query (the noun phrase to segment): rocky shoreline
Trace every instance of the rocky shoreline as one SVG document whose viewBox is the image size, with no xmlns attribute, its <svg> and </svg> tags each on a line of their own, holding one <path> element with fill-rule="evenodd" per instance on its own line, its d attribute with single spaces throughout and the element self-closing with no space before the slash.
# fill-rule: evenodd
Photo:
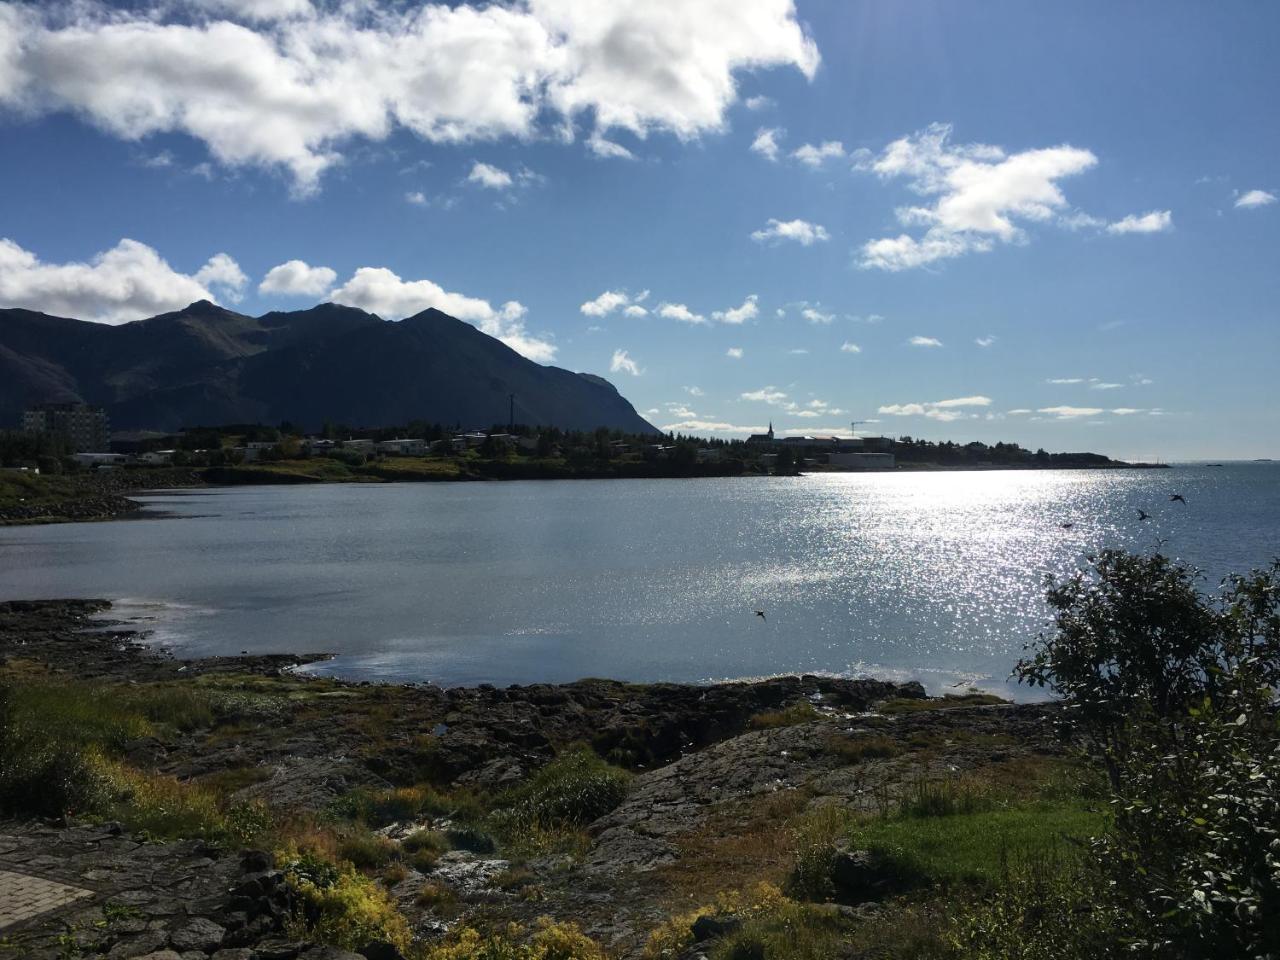
<svg viewBox="0 0 1280 960">
<path fill-rule="evenodd" d="M 0 665 L 11 675 L 34 671 L 100 684 L 213 690 L 234 705 L 211 726 L 152 735 L 124 745 L 132 766 L 194 785 L 242 778 L 233 797 L 297 817 L 326 817 L 354 797 L 426 781 L 457 796 L 496 797 L 523 785 L 574 744 L 631 773 L 625 799 L 584 827 L 576 847 L 519 854 L 461 840 L 436 860 L 388 871 L 382 881 L 419 942 L 429 943 L 462 924 L 488 928 L 545 917 L 571 922 L 617 957 L 641 957 L 653 930 L 725 878 L 775 880 L 786 866 L 775 848 L 792 818 L 830 807 L 865 812 L 923 778 L 1030 763 L 1062 753 L 1050 729 L 1048 706 L 929 701 L 920 685 L 809 676 L 701 686 L 586 680 L 568 684 L 462 688 L 348 683 L 299 675 L 291 669 L 322 654 L 184 660 L 149 649 L 142 634 L 112 622 L 105 600 L 0 602 Z M 155 844 L 108 825 L 72 820 L 54 823 L 0 821 L 0 871 L 48 867 L 44 875 L 90 889 L 95 897 L 0 934 L 20 938 L 24 958 L 59 958 L 58 938 L 73 927 L 80 955 L 159 960 L 276 960 L 400 957 L 400 951 L 383 943 L 350 954 L 289 937 L 286 921 L 296 910 L 269 853 L 244 853 L 193 842 Z M 450 836 L 459 831 L 449 813 L 388 822 L 379 833 L 392 846 L 419 829 Z M 838 915 L 840 923 L 870 924 L 879 909 L 873 905 Z M 127 920 L 103 920 L 105 904 L 125 904 Z"/>
</svg>

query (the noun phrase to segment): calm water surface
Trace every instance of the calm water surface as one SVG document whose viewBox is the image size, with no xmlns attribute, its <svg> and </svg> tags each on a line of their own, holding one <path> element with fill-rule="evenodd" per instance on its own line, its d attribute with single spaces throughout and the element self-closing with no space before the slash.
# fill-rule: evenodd
<svg viewBox="0 0 1280 960">
<path fill-rule="evenodd" d="M 1002 690 L 1013 661 L 1044 623 L 1043 578 L 1073 569 L 1087 552 L 1106 546 L 1164 550 L 1204 567 L 1211 584 L 1227 572 L 1265 564 L 1280 553 L 1280 464 L 1231 464 L 1136 472 L 1015 472 L 821 475 L 792 479 L 363 485 L 232 488 L 141 497 L 163 519 L 0 529 L 0 598 L 104 597 L 122 600 L 116 611 L 153 628 L 155 639 L 189 655 L 252 652 L 334 651 L 340 657 L 310 669 L 358 678 L 429 680 L 447 684 L 564 681 L 586 676 L 693 681 L 802 671 L 917 678 L 936 691 L 966 678 Z M 1171 492 L 1184 493 L 1190 505 L 1167 502 Z M 1153 514 L 1153 521 L 1138 523 L 1138 506 Z"/>
</svg>

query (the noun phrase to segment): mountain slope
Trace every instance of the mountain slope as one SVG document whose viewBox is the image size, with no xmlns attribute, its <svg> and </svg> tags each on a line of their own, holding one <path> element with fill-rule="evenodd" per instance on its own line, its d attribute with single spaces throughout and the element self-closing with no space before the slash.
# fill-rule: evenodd
<svg viewBox="0 0 1280 960">
<path fill-rule="evenodd" d="M 115 429 L 146 428 L 170 430 L 201 424 L 292 421 L 312 429 L 327 421 L 370 426 L 403 423 L 415 418 L 473 428 L 507 421 L 509 396 L 514 393 L 517 422 L 575 429 L 606 427 L 634 432 L 656 432 L 608 382 L 600 378 L 536 364 L 468 324 L 433 309 L 397 323 L 351 308 L 327 303 L 304 311 L 270 313 L 254 318 L 201 301 L 179 311 L 113 327 L 21 310 L 0 310 L 0 423 L 15 424 L 24 406 L 43 401 L 79 400 L 108 408 Z"/>
</svg>

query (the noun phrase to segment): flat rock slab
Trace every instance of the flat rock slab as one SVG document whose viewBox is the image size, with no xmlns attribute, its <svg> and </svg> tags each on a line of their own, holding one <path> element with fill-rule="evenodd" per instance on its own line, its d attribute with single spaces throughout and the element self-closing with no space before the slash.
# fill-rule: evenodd
<svg viewBox="0 0 1280 960">
<path fill-rule="evenodd" d="M 4 929 L 94 895 L 92 891 L 28 875 L 0 870 L 0 931 Z"/>
</svg>

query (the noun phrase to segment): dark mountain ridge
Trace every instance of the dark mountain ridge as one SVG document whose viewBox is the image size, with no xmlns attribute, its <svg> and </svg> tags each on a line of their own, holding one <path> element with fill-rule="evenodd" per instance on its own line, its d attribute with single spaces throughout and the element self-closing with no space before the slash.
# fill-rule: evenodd
<svg viewBox="0 0 1280 960">
<path fill-rule="evenodd" d="M 40 402 L 79 401 L 107 408 L 114 428 L 172 430 L 203 424 L 292 421 L 313 430 L 326 421 L 372 426 L 397 424 L 419 419 L 467 427 L 506 422 L 509 395 L 514 393 L 516 422 L 573 429 L 605 428 L 657 433 L 604 378 L 534 363 L 471 325 L 431 308 L 397 323 L 354 308 L 328 303 L 306 310 L 248 316 L 200 300 L 181 310 L 113 327 L 19 309 L 0 309 L 0 424 L 16 424 L 24 407 Z"/>
</svg>

